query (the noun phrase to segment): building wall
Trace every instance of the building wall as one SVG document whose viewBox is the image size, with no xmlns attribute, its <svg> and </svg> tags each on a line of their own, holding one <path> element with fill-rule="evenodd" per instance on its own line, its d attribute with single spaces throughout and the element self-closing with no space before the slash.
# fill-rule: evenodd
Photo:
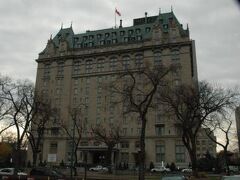
<svg viewBox="0 0 240 180">
<path fill-rule="evenodd" d="M 194 41 L 189 39 L 188 29 L 184 30 L 175 19 L 175 25 L 169 25 L 168 33 L 166 34 L 160 24 L 156 22 L 150 25 L 151 29 L 151 35 L 141 35 L 147 38 L 137 41 L 101 46 L 81 48 L 74 48 L 70 43 L 69 37 L 73 33 L 72 29 L 61 29 L 54 39 L 50 39 L 44 51 L 40 53 L 37 60 L 38 66 L 36 84 L 36 88 L 37 92 L 41 92 L 60 112 L 60 120 L 67 122 L 71 127 L 71 118 L 68 110 L 72 107 L 79 105 L 84 104 L 83 113 L 83 119 L 85 130 L 82 136 L 82 141 L 89 146 L 94 146 L 94 140 L 91 139 L 90 126 L 110 122 L 117 123 L 121 122 L 121 126 L 125 136 L 122 141 L 129 142 L 128 148 L 121 148 L 120 144 L 116 147 L 119 151 L 117 162 L 126 161 L 132 167 L 136 166 L 135 157 L 139 149 L 136 144 L 139 139 L 139 131 L 141 126 L 135 115 L 128 115 L 124 121 L 123 106 L 119 105 L 112 109 L 110 102 L 111 98 L 120 98 L 118 97 L 111 97 L 108 91 L 104 90 L 104 85 L 114 81 L 118 75 L 123 69 L 123 59 L 128 55 L 130 59 L 130 67 L 135 68 L 135 59 L 136 55 L 141 54 L 144 62 L 154 65 L 154 53 L 159 51 L 161 55 L 161 61 L 165 64 L 177 63 L 182 66 L 178 75 L 169 74 L 173 86 L 181 83 L 192 84 L 197 83 L 197 67 Z M 175 162 L 177 166 L 186 167 L 190 162 L 188 154 L 182 143 L 176 127 L 174 118 L 172 116 L 162 113 L 161 122 L 165 124 L 165 130 L 161 135 L 157 135 L 155 129 L 158 122 L 157 115 L 158 109 L 149 111 L 146 132 L 146 162 L 147 168 L 152 161 L 157 165 L 161 165 L 163 160 L 165 164 Z M 56 121 L 55 123 L 49 123 L 49 128 L 44 139 L 43 148 L 43 160 L 48 160 L 49 149 L 52 142 L 57 142 L 56 164 L 64 160 L 65 162 L 69 161 L 69 147 L 67 137 L 60 128 L 59 134 L 52 135 L 51 127 L 60 127 Z M 115 64 L 110 62 L 112 58 L 116 58 L 116 65 L 115 69 L 110 68 Z M 174 57 L 178 59 L 173 60 L 173 51 L 177 53 Z M 120 28 L 107 31 L 120 31 Z M 182 162 L 176 160 L 178 155 Z M 79 36 L 72 35 L 73 39 Z M 104 30 L 99 31 L 104 35 Z M 91 162 L 91 156 L 87 159 Z M 202 139 L 207 139 L 203 135 Z M 62 36 L 65 32 L 65 38 Z M 156 151 L 159 151 L 158 156 Z"/>
</svg>

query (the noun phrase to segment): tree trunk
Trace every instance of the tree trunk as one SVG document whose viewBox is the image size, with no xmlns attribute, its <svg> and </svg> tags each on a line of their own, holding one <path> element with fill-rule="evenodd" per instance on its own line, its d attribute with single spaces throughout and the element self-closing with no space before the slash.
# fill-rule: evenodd
<svg viewBox="0 0 240 180">
<path fill-rule="evenodd" d="M 197 162 L 196 153 L 197 152 L 192 149 L 191 152 L 189 152 L 190 157 L 191 161 L 192 168 L 193 176 L 198 177 Z"/>
<path fill-rule="evenodd" d="M 74 172 L 74 176 L 77 176 L 77 172 L 76 168 L 77 162 L 77 149 L 75 149 L 74 154 L 74 161 L 75 159 L 74 164 L 74 169 L 73 167 Z"/>
<path fill-rule="evenodd" d="M 34 167 L 36 167 L 37 161 L 37 159 L 38 153 L 34 151 L 31 153 L 33 153 L 32 156 L 33 160 L 32 165 Z"/>
<path fill-rule="evenodd" d="M 226 168 L 226 174 L 229 175 L 230 175 L 230 171 L 228 163 L 227 151 L 228 150 L 224 148 L 224 160 Z"/>
<path fill-rule="evenodd" d="M 139 178 L 137 179 L 141 180 L 144 180 L 145 178 L 145 133 L 146 123 L 146 119 L 142 118 L 142 126 L 140 140 L 140 155 L 139 170 Z"/>
<path fill-rule="evenodd" d="M 108 147 L 107 154 L 107 158 L 106 156 L 107 159 L 108 171 L 111 175 L 112 171 L 112 150 L 113 148 L 112 147 Z"/>
</svg>

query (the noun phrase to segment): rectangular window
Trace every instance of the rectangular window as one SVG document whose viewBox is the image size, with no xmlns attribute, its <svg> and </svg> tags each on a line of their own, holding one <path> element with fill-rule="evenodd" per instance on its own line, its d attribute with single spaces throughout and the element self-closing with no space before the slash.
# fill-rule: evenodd
<svg viewBox="0 0 240 180">
<path fill-rule="evenodd" d="M 176 61 L 180 60 L 180 54 L 178 49 L 173 49 L 171 52 L 171 57 L 172 61 Z"/>
<path fill-rule="evenodd" d="M 80 74 L 81 70 L 81 62 L 79 61 L 74 61 L 73 66 L 73 74 L 76 75 Z"/>
<path fill-rule="evenodd" d="M 58 63 L 57 70 L 57 76 L 63 76 L 64 74 L 64 63 L 62 62 L 63 63 Z"/>
<path fill-rule="evenodd" d="M 156 162 L 162 162 L 163 161 L 164 163 L 165 159 L 165 145 L 161 144 L 156 144 Z"/>
<path fill-rule="evenodd" d="M 50 144 L 49 149 L 49 153 L 53 154 L 57 154 L 57 150 L 58 146 L 57 142 L 53 142 L 51 143 Z"/>
<path fill-rule="evenodd" d="M 50 64 L 45 64 L 44 69 L 44 77 L 49 77 L 50 75 Z"/>
<path fill-rule="evenodd" d="M 59 128 L 55 127 L 53 128 L 51 128 L 51 135 L 54 136 L 58 136 L 59 134 Z"/>
<path fill-rule="evenodd" d="M 121 148 L 129 148 L 129 142 L 128 141 L 125 141 L 121 142 Z"/>
<path fill-rule="evenodd" d="M 129 153 L 127 152 L 122 152 L 121 155 L 121 162 L 128 162 L 129 160 Z"/>
<path fill-rule="evenodd" d="M 155 66 L 159 66 L 161 63 L 161 52 L 157 51 L 159 52 L 154 52 L 154 64 Z"/>
<path fill-rule="evenodd" d="M 175 149 L 176 147 L 176 162 L 185 162 L 185 149 L 184 145 L 176 145 Z"/>
<path fill-rule="evenodd" d="M 161 136 L 165 134 L 165 125 L 161 124 L 163 125 L 157 125 L 155 128 L 156 134 L 157 136 Z"/>
</svg>

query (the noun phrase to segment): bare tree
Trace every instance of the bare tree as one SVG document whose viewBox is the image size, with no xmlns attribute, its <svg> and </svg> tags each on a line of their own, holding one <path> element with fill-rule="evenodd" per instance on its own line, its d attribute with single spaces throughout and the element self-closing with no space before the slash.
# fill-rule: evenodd
<svg viewBox="0 0 240 180">
<path fill-rule="evenodd" d="M 8 103 L 11 108 L 11 109 L 8 113 L 8 118 L 10 119 L 17 134 L 16 151 L 20 153 L 23 144 L 26 133 L 29 128 L 31 124 L 31 122 L 35 115 L 33 112 L 34 93 L 34 89 L 33 85 L 30 81 L 24 80 L 26 81 L 18 81 L 16 82 L 12 81 L 9 77 L 9 80 L 5 83 L 1 85 L 2 92 L 1 97 L 3 99 Z M 20 166 L 20 154 L 16 156 L 16 162 L 15 162 L 17 166 Z"/>
<path fill-rule="evenodd" d="M 165 85 L 166 76 L 172 71 L 176 69 L 176 66 L 172 65 L 167 66 L 161 65 L 153 68 L 147 63 L 146 66 L 138 69 L 132 70 L 128 70 L 122 73 L 116 81 L 112 86 L 113 91 L 121 95 L 124 108 L 124 113 L 136 113 L 138 117 L 141 121 L 140 146 L 140 150 L 139 159 L 140 160 L 139 167 L 139 180 L 145 179 L 145 132 L 147 121 L 147 116 L 149 109 L 153 107 L 153 102 L 154 96 L 159 88 Z"/>
<path fill-rule="evenodd" d="M 52 120 L 55 116 L 56 109 L 52 108 L 50 102 L 43 99 L 42 96 L 38 96 L 36 92 L 34 103 L 33 106 L 34 109 L 33 112 L 35 114 L 35 118 L 31 120 L 31 126 L 29 126 L 29 128 L 26 132 L 27 137 L 32 150 L 32 157 L 33 161 L 31 165 L 36 166 L 38 155 L 41 151 L 41 145 L 44 137 L 44 133 L 46 129 L 47 124 Z"/>
<path fill-rule="evenodd" d="M 112 124 L 108 124 L 110 125 L 104 125 L 106 126 L 100 125 L 95 126 L 97 127 L 93 127 L 91 128 L 94 138 L 96 141 L 104 143 L 107 147 L 107 152 L 106 157 L 108 168 L 108 172 L 111 173 L 112 173 L 112 153 L 115 146 L 119 143 L 120 143 L 121 137 L 120 133 L 121 129 L 119 126 L 116 126 Z"/>
<path fill-rule="evenodd" d="M 208 128 L 205 128 L 205 131 L 210 140 L 211 140 L 215 143 L 223 148 L 223 155 L 224 161 L 226 168 L 228 176 L 230 172 L 229 168 L 228 155 L 228 149 L 230 142 L 231 128 L 233 121 L 232 119 L 228 118 L 222 119 L 225 117 L 220 117 L 217 115 L 213 115 L 215 116 L 212 116 L 210 121 L 206 122 L 205 125 Z M 223 135 L 223 136 L 220 141 L 213 137 L 212 135 L 214 132 L 218 133 Z"/>
<path fill-rule="evenodd" d="M 174 88 L 166 87 L 166 89 L 161 92 L 159 100 L 164 103 L 169 107 L 169 111 L 171 111 L 176 118 L 178 124 L 182 131 L 182 140 L 190 156 L 191 162 L 192 164 L 193 174 L 197 176 L 197 170 L 196 143 L 197 137 L 199 130 L 212 114 L 217 113 L 224 115 L 228 113 L 227 109 L 232 108 L 236 105 L 237 101 L 238 94 L 234 91 L 212 86 L 206 82 L 200 82 L 198 87 L 191 85 L 184 85 L 178 86 Z"/>
<path fill-rule="evenodd" d="M 11 107 L 7 100 L 3 97 L 5 97 L 4 92 L 4 90 L 3 92 L 5 85 L 11 80 L 7 77 L 5 77 L 0 75 L 0 123 L 1 121 L 0 128 L 0 135 L 6 130 L 12 126 L 13 126 L 13 122 L 12 124 L 10 120 L 9 121 L 8 114 L 10 113 L 11 109 Z"/>
<path fill-rule="evenodd" d="M 74 174 L 76 177 L 77 173 L 77 172 L 75 168 L 77 161 L 77 152 L 80 141 L 82 136 L 83 126 L 82 115 L 82 111 L 81 107 L 75 107 L 71 109 L 69 109 L 70 121 L 72 123 L 67 122 L 62 119 L 61 120 L 61 125 L 64 131 L 69 138 L 71 142 L 72 146 L 72 150 L 71 167 L 71 177 L 74 169 Z"/>
</svg>

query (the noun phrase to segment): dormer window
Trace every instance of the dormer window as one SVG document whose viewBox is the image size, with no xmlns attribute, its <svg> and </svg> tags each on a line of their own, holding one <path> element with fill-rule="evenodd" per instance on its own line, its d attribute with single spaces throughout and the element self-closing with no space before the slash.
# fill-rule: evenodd
<svg viewBox="0 0 240 180">
<path fill-rule="evenodd" d="M 136 29 L 136 33 L 140 33 L 142 31 L 139 29 L 140 28 Z"/>
<path fill-rule="evenodd" d="M 87 36 L 84 36 L 83 39 L 83 41 L 86 41 L 87 40 Z"/>
<path fill-rule="evenodd" d="M 168 24 L 163 24 L 163 28 L 165 29 L 168 29 Z"/>
<path fill-rule="evenodd" d="M 133 34 L 133 30 L 129 30 L 128 32 L 130 36 L 131 35 Z"/>
<path fill-rule="evenodd" d="M 125 37 L 124 40 L 124 42 L 128 42 L 129 38 L 127 37 Z"/>
<path fill-rule="evenodd" d="M 109 37 L 109 33 L 105 33 L 105 37 Z"/>
<path fill-rule="evenodd" d="M 120 35 L 123 36 L 125 33 L 125 31 L 120 31 Z"/>
<path fill-rule="evenodd" d="M 145 31 L 148 32 L 150 32 L 151 27 L 150 29 L 150 27 L 146 27 Z"/>
<path fill-rule="evenodd" d="M 89 38 L 91 40 L 95 37 L 92 35 L 90 35 Z"/>
<path fill-rule="evenodd" d="M 97 38 L 100 39 L 101 38 L 101 34 L 97 34 Z"/>
<path fill-rule="evenodd" d="M 115 37 L 116 37 L 116 32 L 112 32 L 112 36 Z"/>
</svg>

